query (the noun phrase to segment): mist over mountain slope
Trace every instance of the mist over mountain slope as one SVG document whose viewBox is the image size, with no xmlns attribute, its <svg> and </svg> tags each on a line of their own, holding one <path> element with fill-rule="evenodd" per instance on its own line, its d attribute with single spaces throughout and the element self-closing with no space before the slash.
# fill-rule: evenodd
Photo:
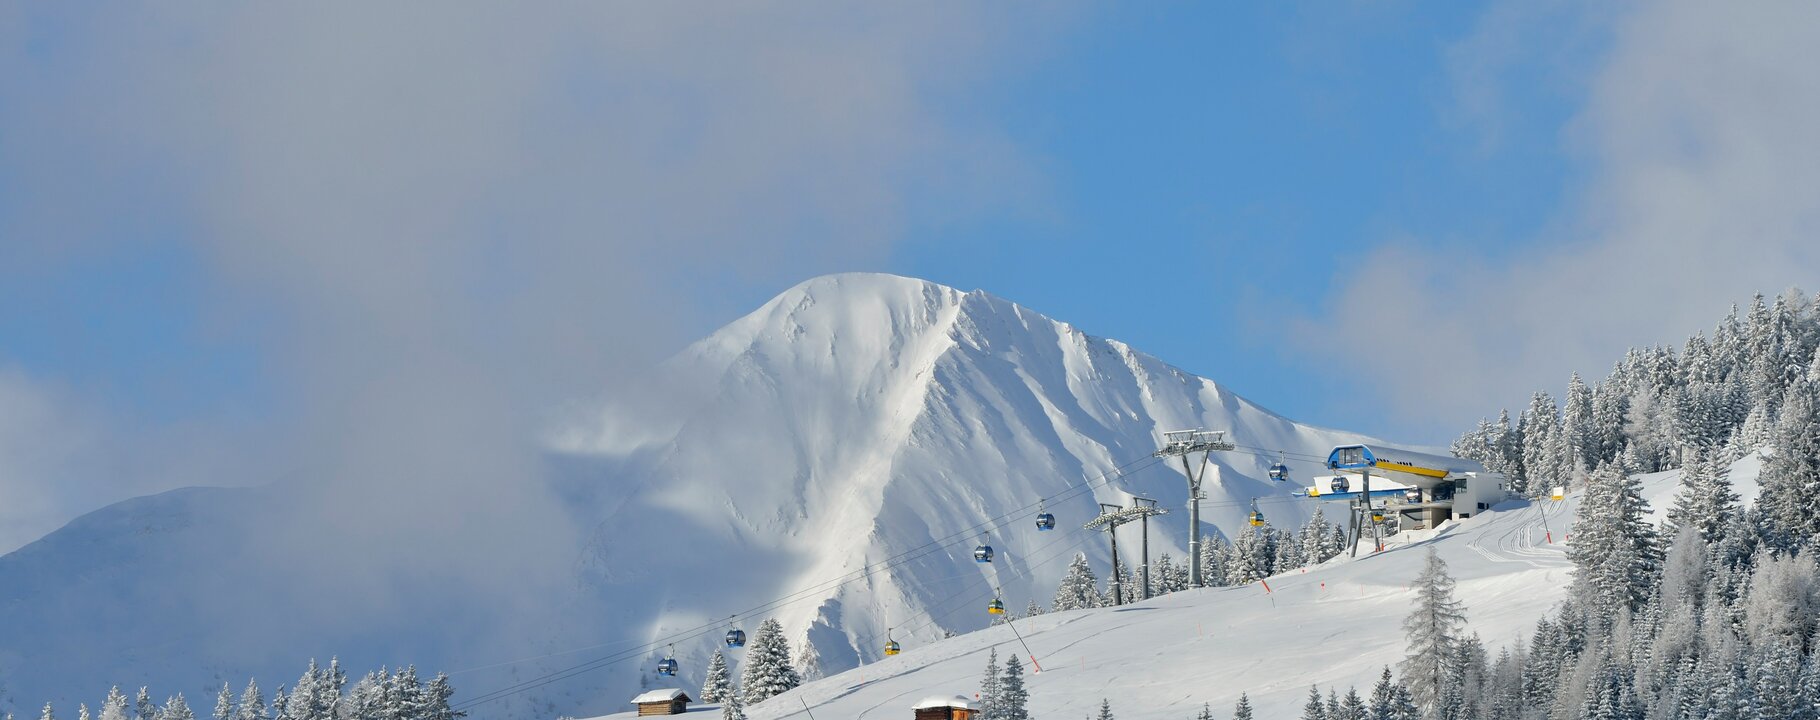
<svg viewBox="0 0 1820 720">
<path fill-rule="evenodd" d="M 1101 502 L 1128 504 L 1133 494 L 1153 498 L 1172 512 L 1152 522 L 1151 553 L 1186 554 L 1186 489 L 1179 467 L 1146 461 L 1164 429 L 1225 428 L 1244 447 L 1317 454 L 1361 436 L 1300 425 L 1116 341 L 1095 337 L 989 294 L 887 275 L 845 274 L 807 281 L 679 353 L 645 384 L 646 392 L 573 413 L 549 435 L 547 479 L 565 500 L 559 523 L 579 523 L 586 539 L 569 559 L 571 582 L 527 591 L 512 578 L 456 584 L 434 575 L 389 577 L 382 603 L 342 598 L 338 587 L 300 587 L 244 551 L 263 526 L 287 513 L 284 489 L 188 490 L 122 503 L 83 518 L 0 561 L 0 690 L 15 707 L 95 701 L 115 682 L 197 697 L 255 674 L 268 687 L 293 678 L 307 657 L 337 654 L 353 669 L 405 663 L 450 671 L 467 697 L 705 624 L 799 591 L 792 602 L 737 621 L 749 630 L 767 616 L 782 620 L 794 645 L 809 640 L 829 673 L 877 659 L 886 627 L 910 644 L 986 625 L 980 604 L 997 589 L 1012 608 L 1049 599 L 1072 550 L 1085 551 L 1098 569 L 1109 565 L 1103 537 L 1079 529 Z M 659 649 L 487 706 L 487 715 L 577 714 L 617 707 L 626 692 L 648 684 Z M 1209 483 L 1203 516 L 1208 532 L 1237 531 L 1252 499 L 1286 495 L 1293 488 L 1263 479 L 1276 454 L 1248 450 L 1218 455 L 1219 481 Z M 1059 529 L 1041 535 L 1025 516 L 976 540 L 968 529 L 1044 499 Z M 718 631 L 676 645 L 684 687 L 696 686 Z M 1273 523 L 1293 527 L 1311 507 L 1272 505 Z M 967 554 L 981 540 L 998 548 L 998 562 L 977 565 Z M 1069 491 L 1127 465 L 1131 473 L 1088 491 Z M 850 573 L 859 579 L 839 585 L 824 582 Z M 1316 468 L 1291 463 L 1300 478 Z"/>
</svg>

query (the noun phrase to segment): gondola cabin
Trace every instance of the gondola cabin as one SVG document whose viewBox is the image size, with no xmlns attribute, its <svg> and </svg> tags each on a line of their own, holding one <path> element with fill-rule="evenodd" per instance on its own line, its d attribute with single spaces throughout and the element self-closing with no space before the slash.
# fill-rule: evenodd
<svg viewBox="0 0 1820 720">
<path fill-rule="evenodd" d="M 995 615 L 1003 615 L 1005 612 L 1004 603 L 999 599 L 995 598 L 988 604 L 988 613 Z"/>
<path fill-rule="evenodd" d="M 658 674 L 662 676 L 672 677 L 676 675 L 678 668 L 678 662 L 672 658 L 665 658 L 658 663 L 656 669 Z"/>
<path fill-rule="evenodd" d="M 1268 472 L 1268 476 L 1272 481 L 1283 482 L 1288 481 L 1290 476 L 1289 470 L 1285 464 L 1281 463 L 1272 465 Z"/>
<path fill-rule="evenodd" d="M 742 629 L 731 629 L 726 633 L 725 640 L 725 645 L 730 648 L 740 648 L 744 646 L 746 642 L 746 636 Z"/>
<path fill-rule="evenodd" d="M 975 548 L 973 555 L 977 563 L 988 563 L 992 562 L 994 555 L 994 549 L 989 545 L 981 545 Z"/>
<path fill-rule="evenodd" d="M 1053 530 L 1055 526 L 1055 518 L 1053 514 L 1045 512 L 1038 515 L 1036 521 L 1036 526 L 1039 531 L 1046 531 Z"/>
<path fill-rule="evenodd" d="M 1255 527 L 1265 525 L 1265 520 L 1264 515 L 1258 511 L 1253 511 L 1249 517 L 1249 524 Z"/>
<path fill-rule="evenodd" d="M 687 704 L 694 701 L 679 689 L 663 689 L 650 691 L 633 698 L 631 702 L 636 706 L 638 716 L 653 716 L 678 715 L 687 713 Z"/>
<path fill-rule="evenodd" d="M 936 696 L 924 700 L 913 706 L 915 720 L 973 720 L 976 716 L 976 709 L 972 702 L 961 696 L 945 697 Z"/>
<path fill-rule="evenodd" d="M 884 655 L 889 656 L 895 656 L 901 652 L 901 648 L 900 644 L 894 641 L 888 641 L 884 647 Z"/>
</svg>

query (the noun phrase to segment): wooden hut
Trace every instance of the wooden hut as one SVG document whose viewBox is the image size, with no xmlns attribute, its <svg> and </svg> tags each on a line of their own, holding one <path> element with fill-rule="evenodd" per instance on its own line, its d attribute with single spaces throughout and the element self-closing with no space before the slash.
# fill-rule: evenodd
<svg viewBox="0 0 1820 720">
<path fill-rule="evenodd" d="M 915 720 L 970 720 L 975 717 L 976 709 L 972 702 L 961 696 L 933 696 L 918 703 L 913 707 Z"/>
<path fill-rule="evenodd" d="M 687 704 L 693 701 L 680 689 L 661 689 L 646 692 L 632 699 L 632 703 L 638 707 L 637 716 L 679 715 L 687 712 Z"/>
</svg>

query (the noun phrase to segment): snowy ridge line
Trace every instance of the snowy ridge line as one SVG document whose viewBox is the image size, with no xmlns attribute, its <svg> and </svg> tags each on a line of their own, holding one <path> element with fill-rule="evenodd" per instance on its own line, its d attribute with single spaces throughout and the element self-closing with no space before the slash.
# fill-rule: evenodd
<svg viewBox="0 0 1820 720">
<path fill-rule="evenodd" d="M 1042 504 L 1026 505 L 885 560 L 735 614 L 740 617 L 760 614 L 809 599 L 811 593 L 835 588 L 867 578 L 874 574 L 912 560 L 920 559 L 938 550 L 956 545 L 955 538 L 964 538 L 957 544 L 964 545 L 982 529 L 1000 529 L 1008 523 L 1033 515 L 1032 510 Z M 723 624 L 722 618 L 593 660 L 562 669 L 484 694 L 457 704 L 454 709 L 462 711 L 628 660 L 661 646 L 696 639 L 719 631 Z M 1085 480 L 1055 496 L 1058 500 L 1067 499 L 1096 487 L 1108 485 L 1129 473 L 1138 472 L 1160 462 L 1161 458 L 1146 456 L 1131 461 L 1107 471 L 1092 479 Z M 550 657 L 580 650 L 571 650 L 544 656 Z"/>
</svg>

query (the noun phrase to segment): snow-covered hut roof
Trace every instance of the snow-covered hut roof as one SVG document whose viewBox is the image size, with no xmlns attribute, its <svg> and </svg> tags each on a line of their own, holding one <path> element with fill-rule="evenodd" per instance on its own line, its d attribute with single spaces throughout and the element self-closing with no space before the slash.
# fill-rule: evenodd
<svg viewBox="0 0 1820 720">
<path fill-rule="evenodd" d="M 976 708 L 966 697 L 958 696 L 932 696 L 925 699 L 913 706 L 913 710 L 945 708 L 955 708 L 971 710 Z"/>
<path fill-rule="evenodd" d="M 660 689 L 646 692 L 632 699 L 633 704 L 669 702 L 680 698 L 688 701 L 689 699 L 681 689 Z"/>
</svg>

